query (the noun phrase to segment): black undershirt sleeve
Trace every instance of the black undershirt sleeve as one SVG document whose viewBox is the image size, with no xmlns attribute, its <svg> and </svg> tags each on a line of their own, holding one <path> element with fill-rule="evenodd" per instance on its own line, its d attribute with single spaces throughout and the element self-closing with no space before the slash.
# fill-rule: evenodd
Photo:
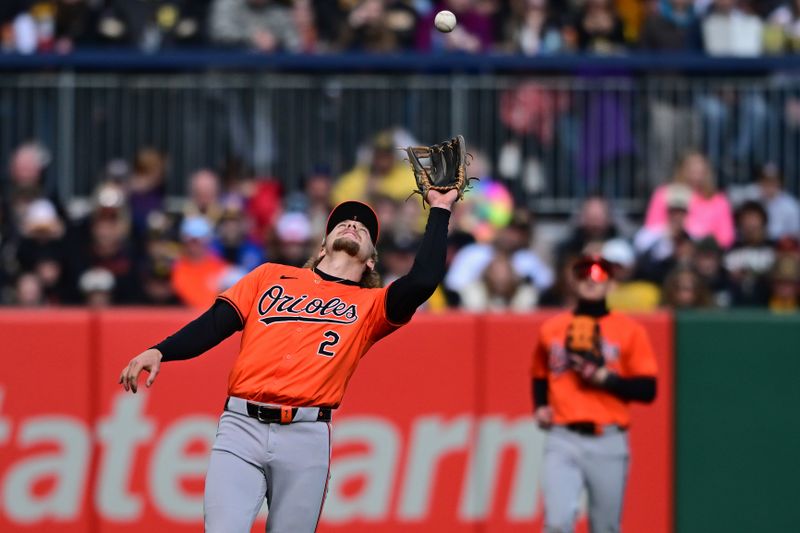
<svg viewBox="0 0 800 533">
<path fill-rule="evenodd" d="M 417 308 L 431 296 L 444 278 L 446 265 L 447 237 L 450 211 L 440 208 L 432 207 L 429 214 L 426 228 L 412 267 L 409 272 L 392 283 L 387 290 L 386 305 L 387 318 L 393 323 L 402 324 L 410 320 Z"/>
<path fill-rule="evenodd" d="M 646 403 L 652 402 L 656 396 L 656 379 L 653 377 L 621 377 L 614 373 L 610 373 L 604 384 L 603 388 L 621 399 L 627 401 L 636 401 Z"/>
<path fill-rule="evenodd" d="M 534 409 L 548 405 L 548 384 L 547 379 L 541 378 L 536 378 L 532 380 L 532 394 L 534 406 Z"/>
<path fill-rule="evenodd" d="M 649 377 L 639 377 L 623 378 L 616 374 L 610 374 L 604 386 L 607 391 L 626 401 L 637 401 L 646 403 L 650 403 L 655 399 L 656 393 L 656 382 L 655 378 Z M 535 408 L 548 405 L 547 388 L 547 379 L 532 379 L 532 395 Z"/>
<path fill-rule="evenodd" d="M 168 337 L 153 347 L 162 353 L 162 361 L 184 360 L 196 357 L 218 344 L 237 331 L 243 329 L 243 323 L 238 313 L 231 303 L 223 299 L 218 299 L 207 311 L 172 335 Z"/>
</svg>

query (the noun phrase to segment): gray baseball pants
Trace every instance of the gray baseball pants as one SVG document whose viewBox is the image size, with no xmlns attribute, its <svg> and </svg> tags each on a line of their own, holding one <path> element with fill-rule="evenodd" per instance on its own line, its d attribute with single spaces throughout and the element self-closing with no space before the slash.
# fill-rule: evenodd
<svg viewBox="0 0 800 533">
<path fill-rule="evenodd" d="M 606 426 L 602 435 L 583 435 L 556 425 L 549 430 L 545 444 L 543 467 L 543 487 L 545 514 L 545 533 L 573 533 L 583 488 L 588 496 L 590 531 L 594 533 L 618 533 L 620 529 L 621 513 L 628 468 L 629 454 L 627 434 L 615 426 Z"/>
<path fill-rule="evenodd" d="M 269 511 L 266 529 L 267 533 L 313 533 L 316 529 L 327 489 L 330 461 L 330 424 L 322 422 L 310 422 L 317 417 L 317 408 L 301 408 L 292 424 L 264 423 L 247 416 L 243 400 L 231 398 L 228 403 L 228 410 L 222 414 L 212 450 L 205 484 L 204 503 L 205 533 L 248 533 L 266 497 Z"/>
</svg>

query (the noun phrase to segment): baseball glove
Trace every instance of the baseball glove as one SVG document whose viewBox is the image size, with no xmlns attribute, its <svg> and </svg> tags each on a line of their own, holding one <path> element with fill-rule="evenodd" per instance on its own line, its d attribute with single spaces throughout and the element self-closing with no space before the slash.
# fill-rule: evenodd
<svg viewBox="0 0 800 533">
<path fill-rule="evenodd" d="M 479 178 L 470 178 L 466 177 L 467 156 L 464 138 L 460 135 L 450 140 L 430 146 L 412 146 L 405 149 L 416 180 L 417 188 L 412 194 L 417 193 L 421 195 L 424 203 L 429 190 L 434 190 L 442 193 L 455 189 L 459 191 L 458 199 L 462 199 L 464 193 L 469 187 L 471 180 Z"/>
<path fill-rule="evenodd" d="M 596 367 L 600 367 L 604 365 L 604 359 L 601 352 L 601 340 L 599 322 L 590 316 L 574 316 L 568 327 L 565 348 L 569 354 L 580 356 L 582 366 L 586 363 L 590 363 Z"/>
</svg>

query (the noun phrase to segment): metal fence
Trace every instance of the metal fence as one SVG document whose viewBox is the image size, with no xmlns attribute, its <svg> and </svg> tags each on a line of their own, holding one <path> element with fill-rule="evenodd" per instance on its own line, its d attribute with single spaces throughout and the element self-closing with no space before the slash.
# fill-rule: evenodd
<svg viewBox="0 0 800 533">
<path fill-rule="evenodd" d="M 154 146 L 169 154 L 168 194 L 183 195 L 187 176 L 194 168 L 219 167 L 232 158 L 240 158 L 258 174 L 278 177 L 290 188 L 298 186 L 303 175 L 316 166 L 327 165 L 335 175 L 353 166 L 359 149 L 377 132 L 394 126 L 405 129 L 421 142 L 433 143 L 460 133 L 466 137 L 469 147 L 490 162 L 488 173 L 505 180 L 520 202 L 542 213 L 569 213 L 584 195 L 596 191 L 617 199 L 621 208 L 640 212 L 653 186 L 668 179 L 677 156 L 692 146 L 707 151 L 722 186 L 750 181 L 753 167 L 770 160 L 778 163 L 786 178 L 787 187 L 796 193 L 800 184 L 800 82 L 792 78 L 768 76 L 745 78 L 654 75 L 640 74 L 628 76 L 564 75 L 534 77 L 518 75 L 326 74 L 245 73 L 97 74 L 62 71 L 49 73 L 0 73 L 0 162 L 5 165 L 15 145 L 36 138 L 51 150 L 52 161 L 47 170 L 47 180 L 65 199 L 89 194 L 111 158 L 132 159 L 139 147 Z"/>
</svg>

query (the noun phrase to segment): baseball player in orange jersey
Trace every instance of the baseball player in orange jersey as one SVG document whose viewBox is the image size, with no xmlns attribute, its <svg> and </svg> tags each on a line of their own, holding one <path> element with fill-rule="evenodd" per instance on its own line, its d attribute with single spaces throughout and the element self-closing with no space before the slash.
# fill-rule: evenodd
<svg viewBox="0 0 800 533">
<path fill-rule="evenodd" d="M 585 256 L 576 262 L 572 270 L 579 301 L 575 310 L 559 314 L 542 324 L 533 359 L 533 393 L 536 420 L 548 433 L 545 445 L 542 482 L 544 498 L 545 528 L 546 533 L 573 533 L 582 490 L 587 489 L 591 533 L 611 533 L 619 531 L 629 456 L 627 434 L 630 418 L 627 404 L 631 401 L 653 402 L 656 392 L 656 361 L 651 344 L 643 327 L 626 316 L 608 310 L 605 299 L 610 288 L 611 264 L 599 257 Z"/>
<path fill-rule="evenodd" d="M 145 385 L 152 386 L 162 362 L 196 357 L 238 330 L 243 330 L 239 355 L 229 376 L 228 396 L 211 453 L 206 480 L 204 500 L 205 531 L 209 533 L 248 533 L 265 496 L 269 509 L 266 531 L 274 533 L 302 533 L 315 531 L 322 510 L 329 476 L 331 412 L 340 404 L 348 382 L 360 360 L 373 344 L 409 321 L 418 306 L 428 299 L 444 276 L 449 211 L 458 194 L 457 189 L 442 193 L 431 190 L 426 196 L 431 207 L 425 232 L 411 271 L 385 288 L 379 288 L 374 271 L 379 224 L 373 209 L 361 202 L 344 202 L 332 210 L 327 223 L 327 236 L 307 269 L 265 263 L 220 295 L 209 310 L 173 335 L 132 359 L 119 376 L 121 385 L 135 393 L 141 370 L 150 372 Z"/>
</svg>

